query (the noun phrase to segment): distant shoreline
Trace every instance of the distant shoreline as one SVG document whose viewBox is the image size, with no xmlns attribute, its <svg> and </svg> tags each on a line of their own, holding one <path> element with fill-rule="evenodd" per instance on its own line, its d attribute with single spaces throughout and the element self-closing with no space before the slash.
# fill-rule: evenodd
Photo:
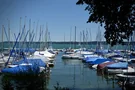
<svg viewBox="0 0 135 90">
<path fill-rule="evenodd" d="M 106 41 L 93 41 L 83 42 L 75 41 L 77 42 L 71 41 L 72 42 L 68 41 L 57 41 L 45 42 L 41 41 L 40 43 L 46 43 L 59 44 L 70 44 L 68 43 L 73 44 L 97 44 L 98 43 L 107 44 Z M 123 45 L 125 45 L 129 43 L 129 42 L 123 42 Z M 30 42 L 33 43 L 39 43 L 39 41 L 32 41 L 34 42 Z M 135 41 L 131 42 L 130 43 L 131 44 L 135 44 Z M 4 43 L 9 43 L 9 41 L 4 41 Z M 16 41 L 10 41 L 10 43 L 14 43 Z M 29 43 L 29 41 L 25 41 L 25 43 Z M 24 43 L 24 41 L 19 41 L 22 43 Z M 2 43 L 1 41 L 0 43 Z M 121 44 L 120 43 L 120 45 L 121 45 Z"/>
</svg>

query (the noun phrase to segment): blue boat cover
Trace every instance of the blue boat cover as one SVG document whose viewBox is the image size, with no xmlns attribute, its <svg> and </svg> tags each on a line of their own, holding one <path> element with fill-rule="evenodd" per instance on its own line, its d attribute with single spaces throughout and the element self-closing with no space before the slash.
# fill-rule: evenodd
<svg viewBox="0 0 135 90">
<path fill-rule="evenodd" d="M 110 59 L 98 59 L 95 61 L 91 62 L 91 64 L 100 64 L 107 61 L 113 61 Z"/>
<path fill-rule="evenodd" d="M 117 62 L 119 63 L 115 63 L 105 66 L 108 68 L 116 69 L 115 68 L 117 69 L 118 68 L 128 68 L 128 63 L 126 62 Z"/>
<path fill-rule="evenodd" d="M 87 57 L 86 60 L 87 63 L 90 62 L 96 61 L 98 59 L 103 59 L 103 57 Z"/>
<path fill-rule="evenodd" d="M 12 64 L 18 65 L 18 66 L 10 68 L 6 68 L 2 69 L 2 71 L 0 72 L 4 73 L 17 74 L 32 74 L 30 73 L 34 74 L 38 74 L 40 70 L 39 68 L 41 67 L 45 67 L 47 65 L 40 59 L 25 59 L 21 60 L 17 62 L 17 61 Z M 29 64 L 27 65 L 20 65 L 22 64 Z"/>
<path fill-rule="evenodd" d="M 40 59 L 24 59 L 22 60 L 16 61 L 11 64 L 13 64 L 18 65 L 24 63 L 29 63 L 33 65 L 38 65 L 40 67 L 45 67 L 46 66 L 45 62 L 44 62 Z"/>
<path fill-rule="evenodd" d="M 40 70 L 38 66 L 36 65 L 20 65 L 16 67 L 2 69 L 1 73 L 2 72 L 3 73 L 16 74 L 38 74 Z"/>
<path fill-rule="evenodd" d="M 108 53 L 108 50 L 101 50 L 97 49 L 95 52 L 95 53 L 100 54 L 104 54 Z"/>
</svg>

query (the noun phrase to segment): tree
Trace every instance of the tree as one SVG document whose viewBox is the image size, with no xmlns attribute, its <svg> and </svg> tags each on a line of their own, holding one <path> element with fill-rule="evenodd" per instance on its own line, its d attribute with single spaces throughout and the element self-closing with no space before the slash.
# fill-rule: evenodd
<svg viewBox="0 0 135 90">
<path fill-rule="evenodd" d="M 124 40 L 128 39 L 132 34 L 135 29 L 135 0 L 78 0 L 78 2 L 76 4 L 78 5 L 83 4 L 81 5 L 85 4 L 87 5 L 85 9 L 85 10 L 89 12 L 89 16 L 90 15 L 88 20 L 87 23 L 93 22 L 98 23 L 102 26 L 102 24 L 104 24 L 105 32 L 104 34 L 106 39 L 106 42 L 112 45 L 112 46 L 118 44 L 116 43 L 122 44 Z"/>
</svg>

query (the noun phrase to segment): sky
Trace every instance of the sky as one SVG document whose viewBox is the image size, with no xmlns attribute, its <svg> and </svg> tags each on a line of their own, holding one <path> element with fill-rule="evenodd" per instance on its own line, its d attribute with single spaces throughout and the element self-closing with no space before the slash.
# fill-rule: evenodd
<svg viewBox="0 0 135 90">
<path fill-rule="evenodd" d="M 11 31 L 10 41 L 11 40 L 15 40 L 14 33 L 16 36 L 19 32 L 20 28 L 20 26 L 23 27 L 25 23 L 26 29 L 27 30 L 29 30 L 29 26 L 31 26 L 30 30 L 32 31 L 34 28 L 35 39 L 38 40 L 39 40 L 40 33 L 39 35 L 41 25 L 43 32 L 42 36 L 44 37 L 46 28 L 46 25 L 48 28 L 49 33 L 50 31 L 50 37 L 51 41 L 66 41 L 75 40 L 75 25 L 76 27 L 76 40 L 79 41 L 80 41 L 80 32 L 87 31 L 91 32 L 91 37 L 92 37 L 90 40 L 90 35 L 88 39 L 90 41 L 92 39 L 92 41 L 96 41 L 96 37 L 99 27 L 103 35 L 104 31 L 104 27 L 100 27 L 100 25 L 95 23 L 86 23 L 89 17 L 89 12 L 88 12 L 84 10 L 86 5 L 76 5 L 76 2 L 79 0 L 0 0 L 0 29 L 2 32 L 2 25 L 4 25 L 6 32 L 8 29 L 8 23 Z M 38 31 L 36 31 L 36 27 L 38 26 Z M 6 41 L 6 34 L 4 34 L 5 39 Z M 29 22 L 31 19 L 31 25 Z"/>
</svg>

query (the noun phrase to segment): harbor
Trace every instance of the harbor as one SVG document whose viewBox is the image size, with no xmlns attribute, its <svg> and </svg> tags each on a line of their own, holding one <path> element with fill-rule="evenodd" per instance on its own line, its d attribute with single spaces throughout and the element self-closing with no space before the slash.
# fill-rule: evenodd
<svg viewBox="0 0 135 90">
<path fill-rule="evenodd" d="M 18 66 L 28 66 L 32 64 L 34 60 L 44 60 L 45 64 L 49 64 L 47 60 L 44 56 L 35 54 L 38 50 L 33 52 L 32 56 L 29 56 L 25 53 L 27 56 L 25 61 L 18 63 L 9 64 L 8 67 L 9 67 L 15 70 L 11 71 L 7 71 L 9 70 L 4 71 L 5 68 L 2 68 L 2 66 L 1 66 L 1 70 L 3 69 L 3 72 L 1 72 L 1 82 L 4 83 L 0 85 L 1 89 L 5 90 L 5 86 L 11 88 L 13 90 L 17 88 L 17 90 L 24 89 L 24 90 L 36 88 L 40 88 L 38 90 L 66 90 L 109 90 L 129 90 L 124 86 L 122 86 L 123 81 L 118 81 L 121 79 L 117 78 L 120 76 L 118 74 L 128 73 L 129 71 L 129 76 L 124 76 L 124 78 L 132 76 L 134 76 L 134 66 L 131 67 L 131 71 L 130 69 L 128 69 L 131 64 L 131 59 L 133 63 L 134 58 L 126 60 L 125 60 L 124 56 L 120 56 L 120 55 L 124 55 L 122 50 L 113 51 L 103 50 L 97 51 L 93 49 L 88 50 L 84 49 L 71 49 L 73 50 L 67 49 L 56 49 L 53 51 L 57 52 L 55 56 L 52 61 L 52 62 L 49 67 L 45 66 L 45 68 L 50 68 L 48 69 L 41 69 L 45 72 L 40 76 L 40 72 L 39 74 L 35 72 L 36 67 L 32 73 L 27 72 L 27 69 L 25 69 L 21 67 L 19 71 L 13 68 L 18 68 Z M 103 72 L 100 72 L 105 70 L 107 69 L 107 73 Z M 117 64 L 119 65 L 110 66 L 108 65 L 114 65 L 112 64 Z M 103 68 L 102 64 L 106 64 Z M 37 57 L 33 57 L 34 54 Z M 122 65 L 118 63 L 123 63 L 123 65 Z M 19 60 L 23 60 L 23 58 Z M 31 66 L 30 69 L 32 69 L 33 70 Z M 108 70 L 112 69 L 112 71 Z"/>
<path fill-rule="evenodd" d="M 129 0 L 111 0 L 109 1 L 101 0 L 39 0 L 0 0 L 0 66 L 0 90 L 135 90 L 135 0 L 127 1 Z"/>
</svg>

